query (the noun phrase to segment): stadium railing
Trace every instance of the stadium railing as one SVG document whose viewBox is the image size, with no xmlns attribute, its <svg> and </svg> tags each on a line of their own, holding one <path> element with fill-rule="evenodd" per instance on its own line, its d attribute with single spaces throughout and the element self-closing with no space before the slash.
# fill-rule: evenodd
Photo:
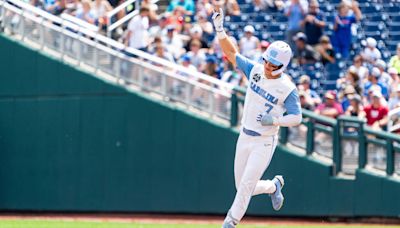
<svg viewBox="0 0 400 228">
<path fill-rule="evenodd" d="M 17 0 L 0 1 L 1 25 L 5 33 L 12 35 L 16 39 L 20 40 L 33 48 L 38 49 L 61 60 L 84 70 L 89 71 L 102 78 L 131 89 L 136 89 L 181 105 L 188 110 L 196 109 L 196 113 L 216 118 L 227 124 L 236 122 L 231 121 L 232 112 L 237 114 L 237 110 L 231 110 L 233 106 L 231 102 L 234 86 L 199 72 L 193 72 L 182 66 L 175 64 L 142 51 L 127 47 L 122 44 L 96 32 L 49 13 Z"/>
<path fill-rule="evenodd" d="M 99 31 L 99 27 L 89 23 L 83 20 L 71 15 L 66 13 L 62 13 L 60 16 L 62 19 L 70 21 L 70 22 L 75 24 L 79 26 L 79 27 L 83 27 L 92 31 L 97 32 Z"/>
<path fill-rule="evenodd" d="M 112 32 L 116 29 L 121 26 L 136 15 L 137 15 L 139 11 L 139 7 L 140 3 L 139 0 L 127 0 L 109 12 L 107 14 L 107 37 L 111 38 L 112 34 Z M 122 11 L 129 12 L 128 14 L 123 17 L 119 19 L 114 21 L 114 19 L 119 12 L 121 12 Z"/>
<path fill-rule="evenodd" d="M 398 107 L 391 110 L 389 111 L 388 116 L 388 131 L 391 132 L 395 132 L 400 130 L 400 107 Z"/>
<path fill-rule="evenodd" d="M 140 1 L 138 0 L 127 0 L 109 12 L 107 14 L 107 37 L 111 38 L 113 33 L 117 28 L 121 27 L 125 24 L 131 19 L 139 13 L 140 5 Z M 125 13 L 129 13 L 124 16 L 124 17 L 120 18 L 117 20 L 116 18 L 117 14 L 122 11 L 125 11 Z M 152 3 L 156 3 L 159 1 L 157 0 L 152 0 Z"/>
<path fill-rule="evenodd" d="M 364 121 L 354 117 L 345 116 L 341 116 L 336 119 L 329 118 L 318 115 L 311 111 L 303 110 L 303 118 L 301 126 L 290 128 L 282 128 L 280 133 L 281 135 L 280 140 L 281 144 L 298 148 L 308 156 L 325 157 L 327 162 L 331 163 L 333 168 L 332 175 L 344 174 L 353 175 L 357 169 L 362 169 L 367 168 L 389 176 L 396 175 L 400 175 L 400 136 L 397 134 L 373 129 L 367 126 Z"/>
</svg>

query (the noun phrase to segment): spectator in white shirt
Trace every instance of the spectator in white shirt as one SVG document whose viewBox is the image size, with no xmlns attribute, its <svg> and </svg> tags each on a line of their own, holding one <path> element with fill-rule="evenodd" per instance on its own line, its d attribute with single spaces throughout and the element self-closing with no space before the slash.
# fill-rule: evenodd
<svg viewBox="0 0 400 228">
<path fill-rule="evenodd" d="M 369 71 L 367 67 L 364 66 L 364 61 L 362 56 L 360 55 L 356 55 L 353 59 L 353 64 L 349 69 L 350 71 L 355 72 L 357 73 L 360 79 L 360 86 L 368 80 Z"/>
<path fill-rule="evenodd" d="M 180 64 L 192 72 L 197 72 L 197 68 L 191 63 L 191 58 L 189 54 L 184 54 L 180 59 Z M 193 76 L 189 75 L 183 72 L 179 72 L 177 73 L 183 76 L 191 78 L 189 79 L 198 80 Z"/>
<path fill-rule="evenodd" d="M 381 74 L 380 81 L 384 83 L 389 86 L 392 82 L 392 79 L 389 74 L 385 71 L 386 69 L 386 63 L 382 59 L 378 59 L 375 64 L 376 67 L 380 70 Z"/>
<path fill-rule="evenodd" d="M 388 73 L 391 78 L 391 85 L 390 83 L 389 88 L 392 97 L 393 96 L 395 95 L 395 92 L 400 85 L 400 78 L 398 74 L 398 72 L 396 68 L 391 67 L 388 69 Z"/>
<path fill-rule="evenodd" d="M 166 36 L 167 32 L 168 19 L 167 15 L 161 15 L 157 22 L 158 22 L 158 25 L 157 25 L 150 27 L 149 32 L 150 37 L 154 40 L 155 37 L 162 37 Z"/>
<path fill-rule="evenodd" d="M 368 37 L 365 42 L 363 42 L 366 46 L 364 50 L 363 50 L 361 54 L 364 60 L 365 61 L 370 64 L 374 65 L 376 61 L 377 60 L 382 58 L 381 53 L 377 47 L 376 49 L 377 43 L 377 42 L 374 38 L 370 37 Z"/>
<path fill-rule="evenodd" d="M 91 12 L 97 22 L 101 30 L 105 28 L 103 27 L 107 25 L 107 12 L 111 11 L 112 10 L 112 6 L 110 4 L 107 0 L 95 0 L 92 4 Z"/>
<path fill-rule="evenodd" d="M 203 71 L 205 66 L 205 64 L 206 56 L 204 52 L 201 48 L 201 43 L 200 41 L 196 39 L 191 42 L 190 50 L 188 53 L 191 59 L 191 63 L 196 67 L 198 71 Z"/>
<path fill-rule="evenodd" d="M 255 30 L 253 26 L 249 25 L 248 25 L 244 27 L 244 29 L 245 35 L 241 38 L 239 42 L 241 54 L 248 58 L 252 58 L 252 56 L 256 51 L 259 46 L 260 42 L 258 38 L 255 35 L 254 37 Z"/>
<path fill-rule="evenodd" d="M 178 59 L 184 52 L 183 46 L 183 42 L 181 38 L 177 33 L 175 30 L 175 26 L 173 25 L 169 25 L 167 28 L 167 32 L 166 36 L 163 36 L 162 39 L 163 42 L 169 52 L 173 55 L 175 59 Z"/>
<path fill-rule="evenodd" d="M 137 15 L 129 22 L 127 36 L 125 41 L 127 46 L 145 51 L 147 50 L 148 42 L 149 15 L 150 12 L 148 8 L 144 7 L 142 7 L 139 12 L 139 15 Z"/>
<path fill-rule="evenodd" d="M 392 110 L 398 107 L 400 107 L 400 86 L 397 86 L 393 92 L 394 92 L 393 96 L 390 98 L 388 102 L 389 110 Z"/>
</svg>

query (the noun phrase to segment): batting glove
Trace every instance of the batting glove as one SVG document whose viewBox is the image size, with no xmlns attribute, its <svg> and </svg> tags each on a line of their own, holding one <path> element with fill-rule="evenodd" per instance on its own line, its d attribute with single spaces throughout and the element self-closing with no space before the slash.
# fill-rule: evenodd
<svg viewBox="0 0 400 228">
<path fill-rule="evenodd" d="M 270 115 L 266 114 L 259 114 L 257 117 L 257 121 L 261 123 L 262 126 L 270 126 L 275 125 L 275 121 L 276 122 L 274 117 Z"/>
<path fill-rule="evenodd" d="M 217 33 L 223 32 L 224 30 L 223 26 L 224 16 L 222 8 L 220 8 L 217 10 L 214 9 L 214 12 L 212 16 L 213 23 Z"/>
</svg>

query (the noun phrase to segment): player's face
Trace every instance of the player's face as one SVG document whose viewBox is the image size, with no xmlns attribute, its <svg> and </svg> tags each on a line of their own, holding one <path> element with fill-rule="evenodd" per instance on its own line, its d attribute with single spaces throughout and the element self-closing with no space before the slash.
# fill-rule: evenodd
<svg viewBox="0 0 400 228">
<path fill-rule="evenodd" d="M 264 61 L 264 69 L 265 73 L 267 76 L 271 76 L 273 71 L 280 69 L 281 66 L 278 66 L 273 64 L 265 59 L 263 59 Z"/>
</svg>

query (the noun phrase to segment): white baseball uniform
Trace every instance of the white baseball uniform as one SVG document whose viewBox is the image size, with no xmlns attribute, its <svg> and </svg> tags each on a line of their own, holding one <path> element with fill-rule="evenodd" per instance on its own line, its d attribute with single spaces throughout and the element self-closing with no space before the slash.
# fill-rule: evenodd
<svg viewBox="0 0 400 228">
<path fill-rule="evenodd" d="M 246 211 L 252 195 L 265 194 L 270 194 L 275 192 L 276 188 L 275 184 L 270 180 L 260 180 L 263 174 L 269 165 L 278 142 L 278 136 L 279 126 L 293 126 L 298 124 L 301 119 L 301 108 L 296 87 L 290 79 L 288 75 L 282 74 L 278 79 L 267 79 L 264 74 L 264 65 L 253 62 L 240 54 L 236 54 L 236 62 L 239 69 L 241 69 L 249 80 L 249 85 L 247 89 L 242 120 L 242 128 L 237 142 L 234 167 L 235 181 L 237 192 L 229 213 L 231 217 L 238 221 L 242 219 Z M 265 113 L 274 116 L 277 120 L 277 124 L 272 126 L 262 126 L 256 117 Z"/>
</svg>

